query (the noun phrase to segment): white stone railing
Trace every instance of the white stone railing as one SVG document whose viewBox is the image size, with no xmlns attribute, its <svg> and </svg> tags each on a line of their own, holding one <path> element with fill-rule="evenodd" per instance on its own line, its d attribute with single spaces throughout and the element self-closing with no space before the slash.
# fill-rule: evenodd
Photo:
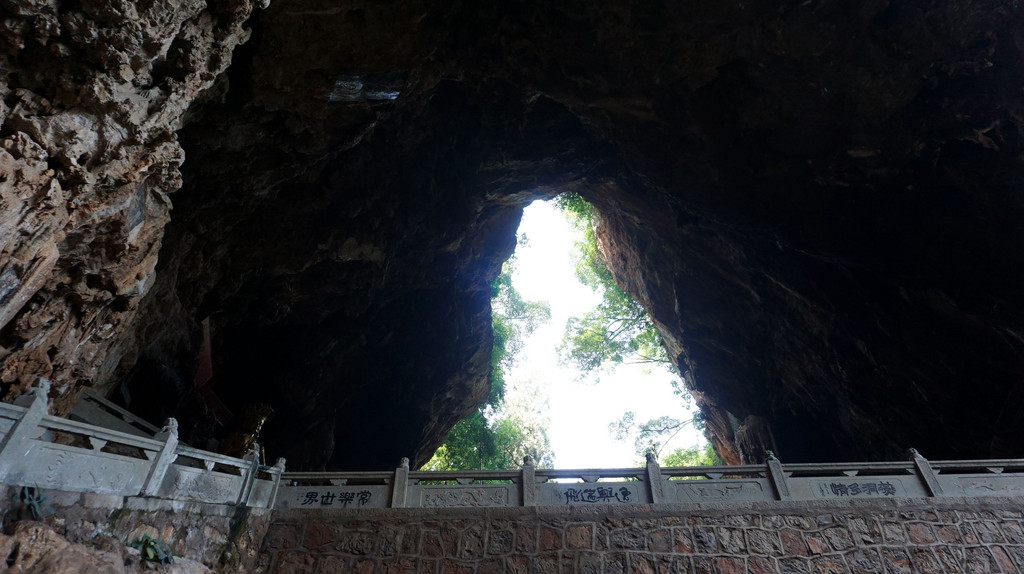
<svg viewBox="0 0 1024 574">
<path fill-rule="evenodd" d="M 69 414 L 70 419 L 114 430 L 146 437 L 151 437 L 159 433 L 161 429 L 104 398 L 87 390 L 76 403 Z"/>
<path fill-rule="evenodd" d="M 42 379 L 39 385 L 13 405 L 0 402 L 0 483 L 60 490 L 251 506 L 260 508 L 338 510 L 368 508 L 439 507 L 490 507 L 740 502 L 783 500 L 841 500 L 956 496 L 963 497 L 1024 496 L 1024 460 L 929 461 L 912 449 L 908 461 L 823 464 L 783 464 L 772 455 L 764 465 L 663 468 L 650 456 L 644 468 L 608 469 L 537 469 L 528 458 L 520 470 L 436 472 L 410 471 L 407 458 L 393 471 L 371 472 L 285 473 L 283 458 L 273 466 L 260 466 L 256 450 L 239 459 L 178 444 L 177 424 L 172 418 L 153 438 L 47 415 L 48 380 Z"/>
<path fill-rule="evenodd" d="M 172 418 L 153 438 L 47 415 L 49 382 L 42 378 L 37 386 L 13 405 L 0 403 L 0 483 L 72 491 L 131 496 L 146 496 L 166 499 L 221 504 L 238 504 L 263 508 L 272 508 L 284 468 L 284 460 L 280 458 L 274 466 L 260 465 L 256 450 L 239 459 L 178 444 L 177 422 Z"/>
<path fill-rule="evenodd" d="M 898 462 L 818 464 L 783 464 L 772 454 L 764 465 L 663 468 L 649 455 L 646 468 L 556 470 L 535 468 L 528 458 L 520 471 L 410 472 L 406 458 L 394 472 L 284 473 L 275 508 L 342 510 L 365 508 L 437 507 L 489 507 L 693 503 L 711 503 L 786 500 L 843 500 L 955 496 L 959 497 L 1024 496 L 1024 460 L 941 461 L 931 463 L 912 449 L 910 461 Z"/>
</svg>

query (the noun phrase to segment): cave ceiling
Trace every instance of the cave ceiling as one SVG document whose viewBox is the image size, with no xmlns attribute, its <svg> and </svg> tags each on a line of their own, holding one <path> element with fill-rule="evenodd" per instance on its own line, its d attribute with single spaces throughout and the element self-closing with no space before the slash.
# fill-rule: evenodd
<svg viewBox="0 0 1024 574">
<path fill-rule="evenodd" d="M 390 468 L 402 455 L 423 463 L 458 419 L 472 411 L 490 391 L 490 283 L 513 248 L 523 205 L 570 190 L 583 195 L 601 213 L 600 242 L 618 281 L 647 308 L 702 409 L 717 448 L 729 462 L 760 460 L 772 448 L 786 461 L 893 459 L 912 446 L 931 458 L 1021 457 L 1024 422 L 1024 7 L 1018 2 L 912 1 L 450 2 L 277 0 L 264 7 L 243 0 L 133 3 L 84 1 L 5 3 L 0 150 L 0 380 L 9 401 L 41 375 L 54 379 L 54 409 L 64 413 L 85 388 L 108 394 L 155 421 L 176 415 L 185 439 L 202 447 L 240 418 L 248 403 L 267 402 L 277 411 L 263 430 L 268 455 L 288 457 L 290 469 Z M 197 377 L 207 332 L 213 379 Z"/>
</svg>

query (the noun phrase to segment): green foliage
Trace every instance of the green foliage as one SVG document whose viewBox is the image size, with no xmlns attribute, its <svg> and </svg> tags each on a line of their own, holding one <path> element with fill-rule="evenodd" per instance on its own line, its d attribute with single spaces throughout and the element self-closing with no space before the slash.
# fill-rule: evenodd
<svg viewBox="0 0 1024 574">
<path fill-rule="evenodd" d="M 592 206 L 576 194 L 567 193 L 556 197 L 556 203 L 574 226 L 583 233 L 584 240 L 577 243 L 576 275 L 580 282 L 601 295 L 603 299 L 596 308 L 583 316 L 569 319 L 559 351 L 562 362 L 577 367 L 584 376 L 604 367 L 625 362 L 660 363 L 672 368 L 660 336 L 643 307 L 618 285 L 607 267 L 598 247 L 596 231 L 598 215 Z"/>
<path fill-rule="evenodd" d="M 525 456 L 530 456 L 539 467 L 550 467 L 553 463 L 553 456 L 545 429 L 526 424 L 516 416 L 498 416 L 490 422 L 478 411 L 461 421 L 450 431 L 442 445 L 422 469 L 427 470 L 460 470 L 475 469 L 499 470 L 519 468 Z"/>
<path fill-rule="evenodd" d="M 446 470 L 494 468 L 497 463 L 497 447 L 488 423 L 481 410 L 477 410 L 467 417 L 459 421 L 449 432 L 442 444 L 423 468 L 425 470 Z"/>
<path fill-rule="evenodd" d="M 13 502 L 21 504 L 23 508 L 27 510 L 31 519 L 38 520 L 46 515 L 54 513 L 54 509 L 48 504 L 46 495 L 41 490 L 38 486 L 32 487 L 22 486 L 10 497 Z"/>
<path fill-rule="evenodd" d="M 619 420 L 609 424 L 609 430 L 615 439 L 622 441 L 634 437 L 634 449 L 638 456 L 643 456 L 647 452 L 653 452 L 660 457 L 664 445 L 679 433 L 683 428 L 691 423 L 668 416 L 664 416 L 648 420 L 642 423 L 637 423 L 635 413 L 627 410 Z"/>
<path fill-rule="evenodd" d="M 504 396 L 504 377 L 507 370 L 512 367 L 527 338 L 536 328 L 550 319 L 550 306 L 545 302 L 525 301 L 512 284 L 512 275 L 515 269 L 515 260 L 514 256 L 503 264 L 501 273 L 495 278 L 491 285 L 492 299 L 492 321 L 493 343 L 491 359 L 491 371 L 492 387 L 490 395 L 484 407 L 498 408 Z M 525 236 L 520 236 L 520 243 L 527 241 Z"/>
<path fill-rule="evenodd" d="M 694 428 L 705 433 L 707 433 L 706 417 L 702 411 L 698 410 L 693 414 L 692 421 Z"/>
<path fill-rule="evenodd" d="M 492 426 L 495 432 L 497 451 L 501 453 L 502 461 L 501 465 L 494 468 L 518 468 L 523 462 L 524 457 L 530 456 L 536 466 L 543 468 L 549 468 L 553 466 L 554 460 L 554 454 L 551 449 L 545 426 L 532 425 L 520 417 L 511 414 L 496 419 Z"/>
<path fill-rule="evenodd" d="M 142 536 L 131 543 L 131 547 L 139 549 L 143 560 L 160 564 L 173 564 L 173 555 L 169 546 L 158 539 L 152 537 L 147 534 L 143 534 Z"/>
<path fill-rule="evenodd" d="M 512 258 L 503 265 L 501 274 L 492 282 L 492 328 L 494 336 L 491 360 L 491 391 L 485 403 L 476 411 L 455 425 L 434 455 L 422 468 L 430 470 L 505 469 L 519 468 L 525 455 L 530 455 L 538 466 L 551 465 L 553 457 L 544 425 L 533 422 L 521 412 L 505 412 L 505 374 L 513 365 L 527 338 L 536 328 L 550 319 L 550 308 L 546 302 L 526 301 L 511 283 L 516 260 Z M 518 240 L 522 245 L 527 239 L 522 235 Z"/>
<path fill-rule="evenodd" d="M 634 412 L 626 412 L 621 419 L 610 424 L 609 429 L 616 440 L 626 440 L 633 437 L 635 452 L 641 458 L 648 452 L 654 452 L 662 466 L 713 466 L 725 464 L 714 449 L 712 444 L 708 443 L 703 449 L 697 447 L 685 448 L 680 447 L 666 454 L 661 454 L 665 444 L 692 421 L 685 421 L 666 416 L 655 418 L 642 423 L 636 423 Z"/>
<path fill-rule="evenodd" d="M 583 375 L 626 362 L 663 364 L 678 374 L 670 361 L 659 333 L 641 305 L 620 287 L 607 267 L 597 243 L 598 214 L 593 207 L 577 194 L 567 193 L 556 197 L 556 203 L 570 221 L 583 234 L 584 240 L 577 243 L 576 275 L 580 282 L 602 295 L 602 300 L 596 308 L 582 317 L 570 319 L 559 350 L 562 362 L 578 367 Z M 661 453 L 665 444 L 688 425 L 693 424 L 703 430 L 703 421 L 698 413 L 691 421 L 665 416 L 638 423 L 634 412 L 625 412 L 621 419 L 608 425 L 612 434 L 618 440 L 633 440 L 635 451 L 641 457 L 647 452 Z M 689 407 L 692 399 L 680 380 L 673 380 L 673 393 L 682 398 L 684 407 Z M 691 452 L 705 456 L 695 449 L 676 449 L 669 457 Z"/>
<path fill-rule="evenodd" d="M 702 449 L 696 447 L 688 448 L 679 448 L 665 455 L 660 462 L 661 466 L 670 467 L 701 466 L 718 466 L 726 464 L 714 449 L 712 444 L 709 443 Z"/>
</svg>

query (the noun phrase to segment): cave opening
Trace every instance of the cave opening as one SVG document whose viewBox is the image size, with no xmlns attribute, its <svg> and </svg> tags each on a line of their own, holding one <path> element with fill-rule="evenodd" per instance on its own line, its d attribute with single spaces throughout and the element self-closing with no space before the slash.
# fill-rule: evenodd
<svg viewBox="0 0 1024 574">
<path fill-rule="evenodd" d="M 426 467 L 437 470 L 515 467 L 526 454 L 540 465 L 567 468 L 626 467 L 639 464 L 648 448 L 667 455 L 679 449 L 700 449 L 703 438 L 691 425 L 693 404 L 661 345 L 660 339 L 644 309 L 613 283 L 596 242 L 595 226 L 599 221 L 592 205 L 573 193 L 548 200 L 536 200 L 526 206 L 516 234 L 517 246 L 499 275 L 492 304 L 495 339 L 491 396 L 481 409 L 458 423 Z M 610 440 L 613 426 L 618 432 L 618 440 Z"/>
<path fill-rule="evenodd" d="M 487 395 L 491 283 L 511 249 L 523 204 L 576 189 L 603 214 L 615 277 L 651 314 L 707 418 L 717 447 L 730 462 L 757 461 L 769 447 L 788 462 L 898 459 L 912 446 L 930 458 L 1010 457 L 1024 453 L 1024 243 L 1021 10 L 1018 2 L 967 12 L 953 0 L 892 8 L 886 3 L 716 3 L 524 4 L 511 11 L 480 3 L 382 3 L 329 11 L 299 0 L 272 4 L 252 18 L 240 2 L 204 15 L 142 2 L 154 15 L 146 32 L 99 17 L 110 42 L 78 42 L 96 15 L 70 1 L 38 27 L 24 13 L 11 19 L 0 156 L 0 389 L 10 401 L 44 375 L 53 381 L 53 412 L 63 415 L 83 388 L 103 393 L 128 380 L 133 409 L 145 406 L 156 425 L 169 415 L 217 410 L 194 389 L 208 321 L 213 378 L 205 384 L 238 417 L 248 402 L 271 402 L 277 411 L 266 427 L 268 456 L 285 454 L 294 470 L 388 468 L 404 455 L 421 463 L 451 427 Z M 203 444 L 211 429 L 182 420 L 182 429 Z"/>
<path fill-rule="evenodd" d="M 212 407 L 181 400 L 192 393 L 205 319 L 210 322 L 214 391 L 238 417 L 247 402 L 271 402 L 277 411 L 265 428 L 268 456 L 286 455 L 292 469 L 382 469 L 404 455 L 421 464 L 453 425 L 487 397 L 491 282 L 513 248 L 523 205 L 576 189 L 602 213 L 615 278 L 650 312 L 703 412 L 716 445 L 729 462 L 756 461 L 770 447 L 788 462 L 898 458 L 909 445 L 932 457 L 1018 452 L 1013 432 L 1021 428 L 1019 297 L 1022 267 L 998 250 L 1021 242 L 1015 214 L 1005 182 L 1019 180 L 1016 140 L 999 141 L 1001 152 L 959 138 L 998 119 L 952 128 L 926 118 L 950 117 L 939 89 L 910 105 L 857 107 L 857 99 L 839 100 L 838 76 L 776 83 L 775 61 L 754 62 L 723 49 L 702 63 L 675 62 L 673 70 L 703 70 L 677 82 L 645 84 L 666 74 L 642 67 L 663 60 L 657 43 L 633 59 L 593 61 L 590 49 L 543 73 L 522 68 L 520 58 L 491 60 L 477 69 L 456 58 L 438 69 L 405 53 L 366 64 L 330 48 L 311 55 L 296 31 L 267 19 L 228 70 L 227 96 L 195 105 L 178 137 L 185 155 L 179 191 L 175 171 L 146 183 L 149 195 L 173 192 L 173 217 L 154 199 L 146 204 L 150 248 L 163 241 L 152 285 L 137 311 L 101 302 L 105 281 L 70 280 L 89 295 L 66 297 L 90 313 L 58 313 L 65 296 L 52 298 L 54 316 L 90 317 L 101 308 L 117 337 L 93 337 L 97 352 L 88 362 L 62 343 L 57 356 L 33 358 L 27 344 L 7 364 L 55 366 L 66 389 L 78 372 L 99 388 L 131 379 L 134 399 L 152 404 L 156 423 L 177 409 L 204 412 Z M 397 99 L 374 103 L 329 97 L 340 74 L 366 74 L 409 69 Z M 99 249 L 71 256 L 72 269 L 106 268 Z M 65 332 L 88 338 L 95 328 L 66 330 L 57 320 L 37 340 Z M 5 342 L 36 337 L 32 323 L 2 333 Z M 603 78 L 598 84 L 564 77 L 578 66 Z M 279 66 L 280 47 L 290 49 L 297 66 Z M 828 80 L 829 96 L 802 87 Z M 202 439 L 210 431 L 182 424 Z M 911 85 L 892 93 L 916 97 Z M 621 93 L 603 93 L 599 86 L 619 86 Z"/>
</svg>

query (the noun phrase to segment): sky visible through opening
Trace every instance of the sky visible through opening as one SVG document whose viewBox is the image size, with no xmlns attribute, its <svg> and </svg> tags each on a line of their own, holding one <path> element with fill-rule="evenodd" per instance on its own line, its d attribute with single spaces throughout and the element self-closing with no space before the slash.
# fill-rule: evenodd
<svg viewBox="0 0 1024 574">
<path fill-rule="evenodd" d="M 559 363 L 557 349 L 565 331 L 566 321 L 572 316 L 581 316 L 600 302 L 600 296 L 576 280 L 573 261 L 574 243 L 583 239 L 554 204 L 537 200 L 525 209 L 519 233 L 527 236 L 527 243 L 516 248 L 516 267 L 512 277 L 512 284 L 526 300 L 548 301 L 551 309 L 551 320 L 538 328 L 527 340 L 516 364 L 506 376 L 506 401 L 524 400 L 536 404 L 548 403 L 548 433 L 557 468 L 601 468 L 634 467 L 639 462 L 632 441 L 616 441 L 607 427 L 628 411 L 634 411 L 638 422 L 665 415 L 689 421 L 693 413 L 684 408 L 683 399 L 673 394 L 670 382 L 679 378 L 661 365 L 621 364 L 612 372 L 604 371 L 580 382 L 578 372 Z M 706 442 L 701 433 L 687 425 L 662 451 L 663 455 L 680 447 L 703 446 Z"/>
</svg>

